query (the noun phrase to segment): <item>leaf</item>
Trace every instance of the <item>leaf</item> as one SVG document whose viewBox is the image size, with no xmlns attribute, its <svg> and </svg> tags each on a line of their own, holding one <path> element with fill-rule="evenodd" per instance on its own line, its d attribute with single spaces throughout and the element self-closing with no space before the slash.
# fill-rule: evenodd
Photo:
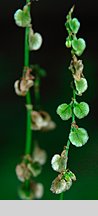
<svg viewBox="0 0 98 216">
<path fill-rule="evenodd" d="M 84 39 L 80 38 L 79 39 L 75 38 L 76 39 L 73 39 L 72 43 L 72 47 L 74 51 L 77 56 L 81 56 L 86 47 L 86 44 Z"/>
<path fill-rule="evenodd" d="M 88 115 L 89 111 L 89 105 L 87 103 L 83 102 L 79 103 L 76 103 L 75 107 L 74 108 L 74 113 L 77 118 L 81 119 Z"/>
<path fill-rule="evenodd" d="M 86 91 L 88 87 L 88 84 L 86 79 L 85 78 L 81 78 L 79 81 L 75 80 L 74 80 L 76 88 L 76 90 L 78 91 L 78 95 L 79 93 L 80 95 Z"/>
<path fill-rule="evenodd" d="M 72 116 L 72 109 L 71 104 L 67 105 L 65 102 L 63 105 L 62 103 L 59 107 L 58 105 L 57 112 L 57 113 L 61 118 L 63 120 L 67 120 L 71 118 Z"/>
<path fill-rule="evenodd" d="M 89 138 L 86 130 L 82 128 L 74 128 L 73 131 L 70 132 L 69 138 L 71 143 L 77 147 L 81 147 L 86 144 Z"/>
<path fill-rule="evenodd" d="M 28 27 L 29 26 L 31 22 L 31 18 L 30 13 L 28 9 L 28 8 L 27 4 L 26 6 L 24 6 L 23 10 L 19 9 L 15 12 L 14 16 L 15 22 L 19 27 Z"/>
<path fill-rule="evenodd" d="M 73 33 L 77 34 L 78 31 L 80 27 L 80 23 L 77 18 L 74 18 L 70 20 L 69 25 Z"/>
<path fill-rule="evenodd" d="M 32 29 L 30 29 L 29 36 L 29 48 L 32 52 L 34 50 L 35 51 L 39 49 L 40 49 L 40 48 L 42 44 L 42 36 L 38 33 L 34 33 Z"/>
</svg>

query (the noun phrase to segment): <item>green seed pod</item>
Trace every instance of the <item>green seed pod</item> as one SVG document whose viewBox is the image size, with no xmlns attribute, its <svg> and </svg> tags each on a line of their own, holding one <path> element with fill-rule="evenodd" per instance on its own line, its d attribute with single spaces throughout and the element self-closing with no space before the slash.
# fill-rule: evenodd
<svg viewBox="0 0 98 216">
<path fill-rule="evenodd" d="M 76 103 L 76 104 L 73 111 L 74 111 L 75 116 L 80 119 L 81 119 L 88 115 L 89 111 L 89 105 L 87 103 L 83 102 L 79 103 Z"/>
<path fill-rule="evenodd" d="M 87 80 L 85 78 L 81 78 L 79 81 L 75 80 L 74 80 L 77 92 L 79 93 L 77 94 L 81 96 L 81 94 L 85 92 L 87 90 L 88 86 Z"/>
<path fill-rule="evenodd" d="M 43 42 L 42 37 L 39 33 L 34 33 L 32 29 L 30 27 L 29 36 L 29 47 L 30 51 L 35 51 L 39 49 L 40 49 L 40 48 L 42 44 L 42 40 Z"/>
<path fill-rule="evenodd" d="M 70 28 L 74 34 L 78 34 L 77 33 L 80 27 L 80 23 L 77 18 L 74 18 L 70 20 L 69 23 Z"/>
<path fill-rule="evenodd" d="M 69 138 L 71 143 L 77 147 L 81 147 L 86 144 L 89 138 L 86 130 L 82 128 L 74 128 L 73 131 L 70 132 Z"/>
<path fill-rule="evenodd" d="M 20 27 L 26 27 L 30 26 L 31 20 L 30 12 L 29 12 L 27 4 L 26 6 L 24 6 L 23 10 L 19 9 L 15 12 L 14 17 L 16 24 Z"/>
<path fill-rule="evenodd" d="M 72 47 L 74 52 L 77 56 L 81 56 L 84 51 L 86 47 L 86 45 L 85 40 L 81 38 L 77 39 L 75 39 L 77 38 L 73 39 L 72 43 Z"/>
<path fill-rule="evenodd" d="M 72 107 L 70 103 L 69 105 L 65 103 L 66 104 L 60 104 L 62 105 L 58 106 L 57 110 L 57 114 L 61 117 L 62 120 L 67 120 L 71 118 L 72 116 Z"/>
</svg>

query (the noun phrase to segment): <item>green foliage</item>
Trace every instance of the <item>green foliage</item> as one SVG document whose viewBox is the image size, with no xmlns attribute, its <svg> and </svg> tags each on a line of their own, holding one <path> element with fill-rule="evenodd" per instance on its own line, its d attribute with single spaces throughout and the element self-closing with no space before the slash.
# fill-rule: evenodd
<svg viewBox="0 0 98 216">
<path fill-rule="evenodd" d="M 70 132 L 69 137 L 71 143 L 77 147 L 81 147 L 86 144 L 89 138 L 86 130 L 82 128 L 72 128 L 74 129 Z"/>
<path fill-rule="evenodd" d="M 67 20 L 65 24 L 67 32 L 68 32 L 68 36 L 66 40 L 66 43 L 65 44 L 67 48 L 71 48 L 72 46 L 72 53 L 78 55 L 76 56 L 81 56 L 86 47 L 86 45 L 85 40 L 81 38 L 77 39 L 76 35 L 78 32 L 80 27 L 80 23 L 77 18 L 73 18 L 72 20 L 72 15 L 74 8 L 75 7 L 72 7 L 67 16 Z"/>
<path fill-rule="evenodd" d="M 88 115 L 89 111 L 89 105 L 87 103 L 83 102 L 79 103 L 76 103 L 74 107 L 74 111 L 73 109 L 75 115 L 77 118 L 81 119 Z"/>
<path fill-rule="evenodd" d="M 14 17 L 16 24 L 20 27 L 26 27 L 30 26 L 31 20 L 31 18 L 28 6 L 29 5 L 25 5 L 23 8 L 23 10 L 19 9 L 15 12 Z"/>
<path fill-rule="evenodd" d="M 74 52 L 77 56 L 81 56 L 86 47 L 86 44 L 84 39 L 80 38 L 79 39 L 75 38 L 76 39 L 73 39 L 72 43 L 72 47 Z"/>
<path fill-rule="evenodd" d="M 65 103 L 63 105 L 62 103 L 59 107 L 58 105 L 57 112 L 57 113 L 61 118 L 63 120 L 67 120 L 71 118 L 72 116 L 72 107 L 70 103 L 69 105 Z"/>
<path fill-rule="evenodd" d="M 74 80 L 76 88 L 77 91 L 79 95 L 80 95 L 86 91 L 88 87 L 88 84 L 86 79 L 85 78 L 81 78 L 79 81 L 75 80 Z"/>
<path fill-rule="evenodd" d="M 80 23 L 77 18 L 74 18 L 69 21 L 69 26 L 72 32 L 76 34 L 77 34 L 78 31 L 80 27 Z"/>
</svg>

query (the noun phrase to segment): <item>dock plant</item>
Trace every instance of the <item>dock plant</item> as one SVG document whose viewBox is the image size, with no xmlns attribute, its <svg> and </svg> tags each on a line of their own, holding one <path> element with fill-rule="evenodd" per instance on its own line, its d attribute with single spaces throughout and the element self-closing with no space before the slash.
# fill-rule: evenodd
<svg viewBox="0 0 98 216">
<path fill-rule="evenodd" d="M 52 159 L 51 163 L 53 170 L 59 173 L 57 177 L 53 180 L 51 187 L 51 191 L 56 194 L 60 194 L 60 200 L 64 199 L 64 192 L 70 189 L 74 181 L 76 181 L 76 177 L 74 173 L 69 169 L 68 164 L 68 157 L 69 149 L 71 144 L 78 148 L 84 146 L 87 142 L 89 138 L 87 131 L 82 126 L 78 125 L 77 124 L 77 119 L 81 119 L 87 116 L 89 112 L 89 105 L 85 102 L 81 100 L 81 102 L 78 102 L 78 97 L 82 97 L 83 93 L 87 90 L 88 86 L 88 83 L 86 77 L 85 79 L 84 70 L 84 66 L 82 61 L 80 57 L 83 53 L 86 47 L 86 43 L 84 39 L 82 38 L 78 38 L 77 34 L 80 28 L 80 23 L 77 18 L 72 18 L 72 16 L 74 9 L 74 5 L 69 12 L 66 18 L 66 22 L 65 25 L 68 35 L 66 39 L 66 43 L 65 44 L 67 48 L 71 50 L 71 54 L 72 58 L 70 63 L 69 70 L 72 74 L 72 83 L 71 81 L 72 97 L 69 105 L 66 101 L 57 107 L 57 114 L 60 116 L 61 120 L 66 121 L 71 120 L 71 125 L 66 146 L 64 144 L 64 148 L 61 154 L 55 154 Z"/>
<path fill-rule="evenodd" d="M 44 189 L 43 185 L 41 183 L 37 183 L 35 179 L 37 176 L 41 174 L 42 168 L 46 161 L 47 157 L 47 155 L 45 151 L 39 147 L 39 141 L 36 135 L 36 140 L 34 140 L 34 136 L 32 136 L 32 132 L 37 131 L 47 131 L 51 130 L 55 128 L 55 124 L 52 120 L 49 114 L 45 111 L 41 109 L 40 104 L 40 92 L 41 78 L 45 77 L 46 75 L 46 71 L 37 64 L 33 64 L 33 66 L 30 62 L 30 52 L 39 50 L 41 48 L 43 40 L 41 34 L 38 33 L 34 31 L 32 22 L 31 13 L 31 4 L 30 0 L 26 0 L 26 2 L 23 8 L 24 9 L 19 9 L 15 12 L 14 17 L 15 22 L 17 26 L 25 29 L 24 46 L 24 64 L 23 66 L 21 78 L 15 81 L 14 87 L 15 89 L 16 94 L 20 97 L 24 97 L 25 99 L 25 106 L 27 115 L 26 126 L 26 142 L 25 147 L 24 154 L 21 161 L 16 167 L 16 173 L 18 178 L 21 183 L 18 193 L 20 199 L 28 200 L 35 199 L 41 199 L 43 195 Z M 30 93 L 33 88 L 33 94 Z M 32 102 L 32 98 L 33 100 L 33 105 Z M 34 95 L 33 99 L 32 95 Z M 33 153 L 32 151 L 33 148 Z"/>
</svg>

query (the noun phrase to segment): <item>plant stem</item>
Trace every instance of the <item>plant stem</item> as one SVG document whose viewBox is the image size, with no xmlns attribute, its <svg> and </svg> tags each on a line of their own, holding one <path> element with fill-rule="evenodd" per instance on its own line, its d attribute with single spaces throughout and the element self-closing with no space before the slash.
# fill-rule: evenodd
<svg viewBox="0 0 98 216">
<path fill-rule="evenodd" d="M 29 109 L 27 109 L 27 124 L 26 128 L 27 126 L 26 133 L 26 143 L 25 154 L 30 154 L 31 150 L 31 141 L 32 137 L 31 124 L 31 110 Z M 29 27 L 26 27 L 25 32 L 25 48 L 24 61 L 24 65 L 25 67 L 29 67 L 29 46 L 28 42 L 29 32 Z M 28 92 L 26 96 L 26 105 L 31 105 L 31 99 L 30 92 Z M 26 3 L 29 3 L 30 1 L 31 0 L 26 0 Z M 30 10 L 30 5 L 28 8 L 29 12 Z"/>
<path fill-rule="evenodd" d="M 31 110 L 29 109 L 27 109 L 27 122 L 26 137 L 26 143 L 25 154 L 30 154 L 31 152 L 31 141 L 32 137 L 31 122 Z M 30 98 L 30 93 L 29 91 L 26 97 L 26 104 L 28 105 L 32 104 L 30 102 L 31 96 Z"/>
<path fill-rule="evenodd" d="M 73 108 L 74 110 L 74 106 L 76 98 L 76 94 L 74 88 L 73 91 Z M 76 122 L 75 121 L 75 115 L 73 111 L 72 112 L 72 123 Z"/>
<path fill-rule="evenodd" d="M 40 107 L 40 80 L 39 76 L 37 76 L 34 84 L 34 88 L 35 102 L 35 108 L 38 110 Z"/>
<path fill-rule="evenodd" d="M 76 122 L 75 121 L 75 116 L 73 111 L 74 107 L 74 103 L 76 98 L 76 94 L 74 88 L 73 91 L 73 99 L 72 112 L 72 123 Z M 66 155 L 68 158 L 68 154 L 70 145 L 70 141 L 69 138 L 67 143 L 66 150 Z M 71 125 L 71 130 L 69 131 L 72 131 L 72 127 Z"/>
<path fill-rule="evenodd" d="M 66 149 L 66 156 L 68 159 L 68 155 L 70 144 L 70 140 L 68 138 Z"/>
<path fill-rule="evenodd" d="M 32 137 L 31 124 L 31 110 L 27 108 L 27 118 L 26 133 L 26 143 L 25 150 L 25 154 L 30 154 L 31 152 L 31 141 Z M 26 27 L 25 32 L 25 38 L 24 53 L 24 67 L 29 67 L 29 46 L 28 42 L 29 32 L 29 27 Z M 29 90 L 26 96 L 26 105 L 30 105 L 32 104 L 31 101 L 31 97 L 30 92 Z M 30 183 L 30 181 L 29 180 L 25 182 L 25 186 L 28 190 Z M 26 3 L 29 3 L 30 1 L 31 0 L 26 0 Z M 30 10 L 30 5 L 28 8 L 29 12 Z"/>
<path fill-rule="evenodd" d="M 74 107 L 74 103 L 76 99 L 76 94 L 74 88 L 73 91 L 73 99 L 72 112 L 72 123 L 76 122 L 75 121 L 75 116 L 73 111 Z M 68 138 L 66 149 L 66 157 L 68 158 L 69 149 L 70 145 L 70 140 Z M 64 198 L 64 193 L 61 193 L 60 196 L 60 200 L 63 200 Z M 72 125 L 70 130 L 71 132 L 72 130 Z"/>
<path fill-rule="evenodd" d="M 64 200 L 64 194 L 63 191 L 60 195 L 60 200 Z"/>
</svg>

